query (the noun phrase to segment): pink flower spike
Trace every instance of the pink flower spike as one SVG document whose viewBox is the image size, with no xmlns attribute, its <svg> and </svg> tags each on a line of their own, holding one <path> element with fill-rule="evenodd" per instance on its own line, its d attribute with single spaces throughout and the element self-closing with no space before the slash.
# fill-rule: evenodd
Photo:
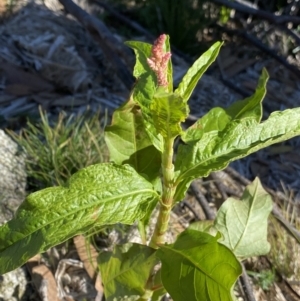
<svg viewBox="0 0 300 301">
<path fill-rule="evenodd" d="M 147 59 L 148 64 L 151 69 L 155 72 L 157 78 L 158 86 L 168 87 L 167 70 L 168 62 L 171 56 L 171 52 L 165 52 L 163 48 L 164 46 L 165 41 L 167 37 L 164 33 L 158 37 L 158 38 L 154 43 L 151 50 L 151 57 Z"/>
</svg>

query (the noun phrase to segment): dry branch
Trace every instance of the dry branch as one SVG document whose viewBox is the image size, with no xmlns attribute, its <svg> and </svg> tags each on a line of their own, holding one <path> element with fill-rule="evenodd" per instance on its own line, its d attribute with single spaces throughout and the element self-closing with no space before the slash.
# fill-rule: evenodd
<svg viewBox="0 0 300 301">
<path fill-rule="evenodd" d="M 300 70 L 296 67 L 293 65 L 289 64 L 287 60 L 282 56 L 278 55 L 274 50 L 265 45 L 258 39 L 254 36 L 248 33 L 244 30 L 233 30 L 226 27 L 221 26 L 220 28 L 226 32 L 230 34 L 237 35 L 243 38 L 252 44 L 259 49 L 272 57 L 280 63 L 299 77 L 300 77 Z"/>
<path fill-rule="evenodd" d="M 199 203 L 202 208 L 205 215 L 208 220 L 213 220 L 215 219 L 215 215 L 213 211 L 210 207 L 205 197 L 195 183 L 192 183 L 190 188 L 195 196 L 196 199 Z"/>
<path fill-rule="evenodd" d="M 278 25 L 288 23 L 292 23 L 296 25 L 300 25 L 300 18 L 296 16 L 279 15 L 275 15 L 271 13 L 257 9 L 238 3 L 234 2 L 231 2 L 227 0 L 212 0 L 212 2 L 234 9 L 240 12 L 248 14 L 267 20 L 272 23 Z"/>
</svg>

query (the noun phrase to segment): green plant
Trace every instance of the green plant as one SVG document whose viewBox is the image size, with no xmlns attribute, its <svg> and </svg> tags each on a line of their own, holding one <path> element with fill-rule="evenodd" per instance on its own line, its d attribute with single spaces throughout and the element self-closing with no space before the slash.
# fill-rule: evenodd
<svg viewBox="0 0 300 301">
<path fill-rule="evenodd" d="M 22 148 L 26 154 L 26 169 L 29 180 L 29 184 L 32 189 L 39 189 L 59 185 L 64 185 L 72 174 L 83 168 L 96 163 L 104 162 L 108 160 L 108 151 L 104 139 L 103 125 L 101 125 L 102 119 L 106 124 L 105 119 L 101 118 L 99 112 L 92 115 L 88 112 L 79 116 L 70 115 L 68 118 L 64 112 L 60 113 L 57 120 L 51 125 L 49 121 L 47 115 L 40 110 L 40 121 L 35 123 L 28 121 L 27 126 L 18 134 L 12 131 L 7 131 L 10 135 Z"/>
<path fill-rule="evenodd" d="M 247 271 L 247 274 L 253 277 L 261 288 L 266 291 L 267 290 L 269 290 L 271 286 L 275 283 L 276 275 L 276 274 L 274 270 L 263 270 L 259 272 Z"/>
<path fill-rule="evenodd" d="M 134 73 L 137 80 L 129 99 L 113 114 L 112 123 L 106 130 L 106 140 L 112 162 L 89 166 L 74 174 L 66 186 L 48 188 L 29 195 L 18 210 L 14 218 L 0 228 L 0 273 L 4 273 L 22 264 L 36 253 L 41 252 L 75 235 L 116 223 L 131 224 L 138 221 L 143 244 L 127 244 L 115 247 L 114 252 L 102 252 L 99 257 L 99 264 L 107 300 L 159 300 L 168 291 L 173 300 L 233 300 L 232 288 L 242 271 L 240 260 L 269 252 L 267 238 L 267 219 L 272 207 L 271 197 L 263 190 L 258 179 L 246 188 L 241 200 L 230 198 L 221 206 L 214 221 L 205 221 L 182 232 L 173 244 L 165 244 L 165 236 L 172 207 L 182 200 L 191 182 L 196 178 L 203 177 L 214 171 L 224 168 L 232 161 L 245 156 L 271 144 L 282 141 L 300 134 L 300 108 L 273 113 L 262 123 L 262 100 L 266 92 L 267 71 L 263 70 L 255 93 L 247 99 L 237 102 L 226 109 L 215 107 L 185 131 L 180 125 L 188 116 L 189 110 L 187 102 L 198 81 L 209 66 L 216 58 L 222 44 L 217 42 L 193 64 L 177 88 L 173 91 L 169 38 L 163 35 L 152 45 L 140 42 L 127 42 L 134 50 L 137 58 Z M 159 211 L 154 232 L 147 246 L 145 230 L 153 210 L 158 205 Z M 174 140 L 182 139 L 175 157 L 173 153 Z"/>
</svg>

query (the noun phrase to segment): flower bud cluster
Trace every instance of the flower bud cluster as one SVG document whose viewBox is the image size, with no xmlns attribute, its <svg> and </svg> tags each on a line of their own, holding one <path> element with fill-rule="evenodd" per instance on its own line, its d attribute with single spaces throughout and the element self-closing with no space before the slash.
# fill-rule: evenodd
<svg viewBox="0 0 300 301">
<path fill-rule="evenodd" d="M 167 36 L 164 34 L 159 36 L 157 40 L 155 41 L 153 46 L 151 50 L 151 57 L 147 59 L 148 64 L 150 67 L 155 73 L 157 77 L 158 86 L 168 87 L 168 83 L 167 70 L 168 62 L 171 56 L 171 52 L 165 52 L 163 48 Z"/>
</svg>

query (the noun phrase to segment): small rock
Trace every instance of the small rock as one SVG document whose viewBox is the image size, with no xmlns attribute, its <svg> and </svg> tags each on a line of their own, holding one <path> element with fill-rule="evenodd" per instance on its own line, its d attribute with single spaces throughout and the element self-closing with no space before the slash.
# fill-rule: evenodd
<svg viewBox="0 0 300 301">
<path fill-rule="evenodd" d="M 26 181 L 25 160 L 25 155 L 19 151 L 18 146 L 3 130 L 0 130 L 0 225 L 12 218 L 14 213 L 19 206 L 23 200 L 25 196 Z"/>
<path fill-rule="evenodd" d="M 0 129 L 0 224 L 4 223 L 12 218 L 14 213 L 25 198 L 26 177 L 25 164 L 25 155 L 18 150 L 18 145 Z M 26 289 L 27 282 L 24 270 L 21 267 L 15 270 L 0 276 L 0 300 L 11 301 L 17 301 L 21 299 Z"/>
</svg>

